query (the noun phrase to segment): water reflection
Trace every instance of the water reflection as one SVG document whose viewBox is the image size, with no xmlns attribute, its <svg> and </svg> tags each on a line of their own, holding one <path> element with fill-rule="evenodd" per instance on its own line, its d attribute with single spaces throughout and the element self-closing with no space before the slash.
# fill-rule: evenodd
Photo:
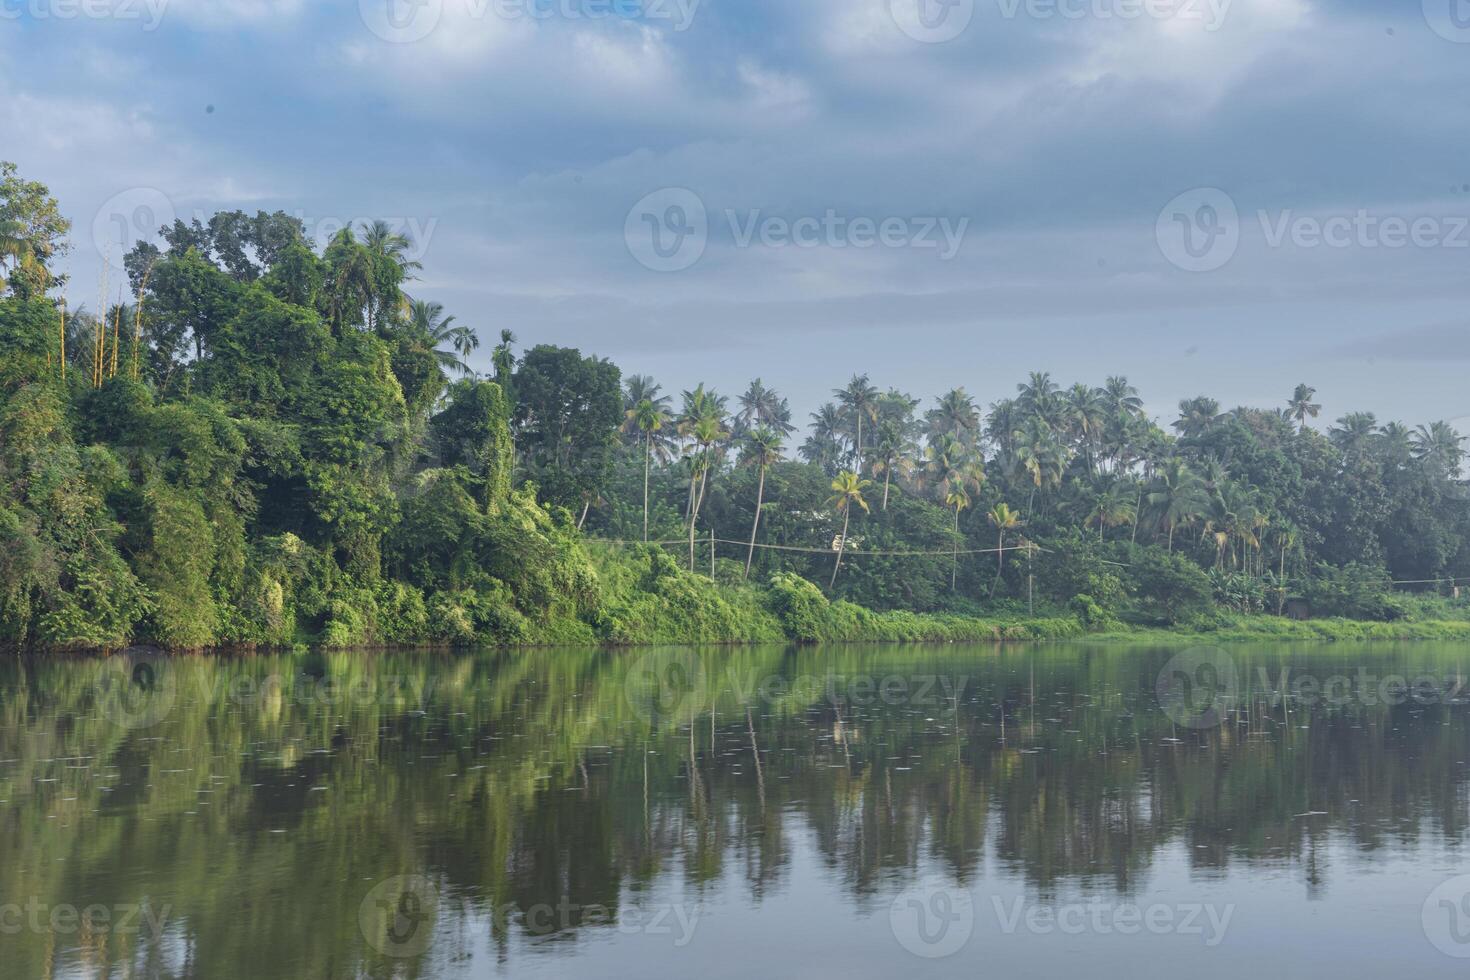
<svg viewBox="0 0 1470 980">
<path fill-rule="evenodd" d="M 570 650 L 452 656 L 415 653 L 14 662 L 0 666 L 0 949 L 7 976 L 398 976 L 671 972 L 718 975 L 739 963 L 780 973 L 797 959 L 856 975 L 885 975 L 916 963 L 889 919 L 904 891 L 920 888 L 916 914 L 957 916 L 949 897 L 974 898 L 970 915 L 991 915 L 991 897 L 1012 894 L 1053 909 L 1082 901 L 1139 904 L 1168 890 L 1242 904 L 1238 929 L 1327 902 L 1342 930 L 1362 916 L 1360 885 L 1379 872 L 1415 882 L 1391 910 L 1399 958 L 1432 974 L 1456 965 L 1424 939 L 1419 900 L 1455 870 L 1467 816 L 1466 650 L 1423 646 L 1230 649 L 1228 695 L 1182 716 L 1160 692 L 1181 651 L 1109 647 L 666 650 L 628 654 Z M 1025 944 L 963 944 L 947 962 L 956 976 L 1037 948 L 1036 927 Z M 1249 964 L 1248 944 L 1226 942 L 1188 969 L 1224 975 Z M 1406 697 L 1396 679 L 1442 680 Z"/>
</svg>

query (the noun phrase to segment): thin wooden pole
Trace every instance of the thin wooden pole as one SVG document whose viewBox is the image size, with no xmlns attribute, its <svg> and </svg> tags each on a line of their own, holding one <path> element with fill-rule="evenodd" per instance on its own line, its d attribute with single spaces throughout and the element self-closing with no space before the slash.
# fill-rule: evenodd
<svg viewBox="0 0 1470 980">
<path fill-rule="evenodd" d="M 60 343 L 59 347 L 60 353 L 60 361 L 61 379 L 65 382 L 66 374 L 66 301 L 64 297 L 61 299 L 60 316 Z"/>
</svg>

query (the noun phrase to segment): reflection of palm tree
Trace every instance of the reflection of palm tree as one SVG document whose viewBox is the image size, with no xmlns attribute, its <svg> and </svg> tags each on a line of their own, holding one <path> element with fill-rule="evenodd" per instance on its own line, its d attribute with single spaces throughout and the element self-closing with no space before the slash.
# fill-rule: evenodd
<svg viewBox="0 0 1470 980">
<path fill-rule="evenodd" d="M 781 433 L 762 425 L 748 435 L 742 454 L 741 464 L 758 468 L 758 492 L 745 571 L 747 579 L 751 568 L 763 503 L 764 488 L 769 467 L 782 459 L 783 443 Z"/>
<path fill-rule="evenodd" d="M 864 512 L 869 512 L 869 507 L 863 495 L 864 491 L 871 486 L 871 482 L 860 478 L 857 474 L 851 471 L 842 471 L 833 481 L 831 485 L 834 495 L 828 502 L 827 506 L 833 508 L 843 515 L 843 526 L 839 543 L 839 548 L 833 575 L 829 588 L 834 588 L 844 555 L 852 505 L 860 506 Z"/>
</svg>

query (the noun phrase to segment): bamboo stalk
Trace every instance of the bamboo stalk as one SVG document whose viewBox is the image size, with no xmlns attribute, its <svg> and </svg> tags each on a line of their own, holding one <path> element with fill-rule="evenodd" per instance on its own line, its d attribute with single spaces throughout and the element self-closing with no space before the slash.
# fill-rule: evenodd
<svg viewBox="0 0 1470 980">
<path fill-rule="evenodd" d="M 135 324 L 132 357 L 132 372 L 134 381 L 139 381 L 139 364 L 144 296 L 155 263 L 151 261 L 142 278 L 135 303 Z"/>
<path fill-rule="evenodd" d="M 60 327 L 59 331 L 60 341 L 59 349 L 60 355 L 60 363 L 61 379 L 65 382 L 66 374 L 66 301 L 64 297 L 61 299 L 60 316 Z"/>
<path fill-rule="evenodd" d="M 122 310 L 122 290 L 119 289 L 119 301 L 114 313 L 113 336 L 113 344 L 110 365 L 110 377 L 115 378 L 117 373 L 118 361 L 120 317 Z"/>
</svg>

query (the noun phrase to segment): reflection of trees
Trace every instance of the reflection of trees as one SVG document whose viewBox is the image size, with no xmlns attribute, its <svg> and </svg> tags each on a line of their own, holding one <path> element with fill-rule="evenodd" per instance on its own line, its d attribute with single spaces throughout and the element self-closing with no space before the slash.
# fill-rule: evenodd
<svg viewBox="0 0 1470 980">
<path fill-rule="evenodd" d="M 629 703 L 626 681 L 635 656 L 561 650 L 462 658 L 417 655 L 194 658 L 166 662 L 177 700 L 161 724 L 131 731 L 105 716 L 95 694 L 100 661 L 0 665 L 0 901 L 115 905 L 147 900 L 173 908 L 166 936 L 4 936 L 5 957 L 19 975 L 47 975 L 88 964 L 131 962 L 146 975 L 289 970 L 305 976 L 389 970 L 357 932 L 356 909 L 374 883 L 399 874 L 425 874 L 441 884 L 441 941 L 409 975 L 431 975 L 438 957 L 453 955 L 464 920 L 486 920 L 503 957 L 519 936 L 571 942 L 676 877 L 690 896 L 738 879 L 756 900 L 784 881 L 798 837 L 807 837 L 858 902 L 931 863 L 962 880 L 977 878 L 986 844 L 1003 867 L 1045 894 L 1065 886 L 1121 895 L 1142 889 L 1160 848 L 1180 844 L 1200 874 L 1256 863 L 1296 863 L 1311 891 L 1331 887 L 1323 843 L 1335 836 L 1368 853 L 1406 847 L 1428 831 L 1456 841 L 1464 836 L 1466 714 L 1460 706 L 1271 703 L 1255 691 L 1214 731 L 1178 730 L 1153 703 L 1154 679 L 1169 651 L 985 650 L 961 657 L 947 650 L 719 650 L 700 655 L 699 688 L 674 716 Z M 1378 674 L 1453 673 L 1459 654 L 1426 647 L 1265 652 L 1257 658 L 1269 666 L 1368 662 Z M 956 674 L 964 683 L 885 703 L 853 679 Z M 567 907 L 548 924 L 525 917 L 535 906 Z"/>
</svg>

